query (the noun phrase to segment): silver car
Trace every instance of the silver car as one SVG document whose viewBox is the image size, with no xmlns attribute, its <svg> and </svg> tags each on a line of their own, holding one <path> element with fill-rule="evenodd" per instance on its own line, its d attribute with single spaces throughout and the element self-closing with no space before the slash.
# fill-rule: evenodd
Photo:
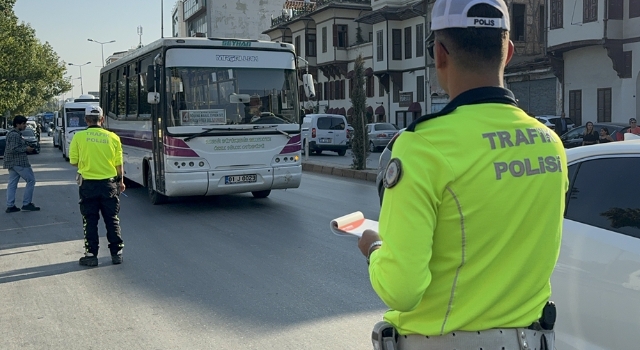
<svg viewBox="0 0 640 350">
<path fill-rule="evenodd" d="M 389 123 L 372 123 L 366 125 L 369 143 L 369 151 L 374 152 L 381 148 L 386 147 L 393 137 L 397 134 L 399 129 L 396 125 Z"/>
</svg>

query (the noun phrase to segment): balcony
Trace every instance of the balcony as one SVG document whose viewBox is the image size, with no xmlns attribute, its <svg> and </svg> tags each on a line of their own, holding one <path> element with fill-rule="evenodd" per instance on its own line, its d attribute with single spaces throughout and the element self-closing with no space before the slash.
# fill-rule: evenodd
<svg viewBox="0 0 640 350">
<path fill-rule="evenodd" d="M 287 0 L 284 6 L 283 14 L 277 17 L 271 18 L 271 27 L 273 28 L 282 25 L 313 12 L 321 7 L 327 6 L 332 4 L 347 5 L 363 5 L 370 6 L 370 0 L 318 0 L 314 2 L 297 1 L 293 0 Z"/>
</svg>

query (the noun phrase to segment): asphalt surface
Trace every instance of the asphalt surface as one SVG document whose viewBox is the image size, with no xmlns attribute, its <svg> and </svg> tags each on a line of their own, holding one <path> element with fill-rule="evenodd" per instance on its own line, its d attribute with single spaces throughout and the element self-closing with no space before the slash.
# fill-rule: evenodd
<svg viewBox="0 0 640 350">
<path fill-rule="evenodd" d="M 80 267 L 77 263 L 83 252 L 82 223 L 78 207 L 77 186 L 74 181 L 74 170 L 52 146 L 50 138 L 44 138 L 42 154 L 30 156 L 37 179 L 34 203 L 42 207 L 41 212 L 0 213 L 0 350 L 23 349 L 371 349 L 370 332 L 386 308 L 371 289 L 364 259 L 357 249 L 355 239 L 335 236 L 328 229 L 330 219 L 358 210 L 376 220 L 380 211 L 375 186 L 369 182 L 304 172 L 300 189 L 274 191 L 268 199 L 255 199 L 249 194 L 200 198 L 177 198 L 162 206 L 149 205 L 145 188 L 130 188 L 121 199 L 121 220 L 125 245 L 123 265 L 111 265 L 103 228 L 101 223 L 100 265 L 95 268 Z M 0 168 L 0 199 L 6 196 L 7 171 Z M 17 201 L 21 200 L 24 185 L 21 181 Z"/>
</svg>

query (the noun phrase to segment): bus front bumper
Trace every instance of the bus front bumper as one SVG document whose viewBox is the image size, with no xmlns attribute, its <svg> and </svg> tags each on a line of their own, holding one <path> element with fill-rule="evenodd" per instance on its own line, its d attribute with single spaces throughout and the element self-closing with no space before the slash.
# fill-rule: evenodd
<svg viewBox="0 0 640 350">
<path fill-rule="evenodd" d="M 249 192 L 276 189 L 296 188 L 300 186 L 302 174 L 302 165 L 295 165 L 282 167 L 239 170 L 231 170 L 187 173 L 165 173 L 165 195 L 170 196 L 207 196 Z M 248 182 L 231 183 L 238 181 L 238 176 L 246 176 L 249 175 Z M 254 174 L 256 178 L 252 178 Z"/>
</svg>

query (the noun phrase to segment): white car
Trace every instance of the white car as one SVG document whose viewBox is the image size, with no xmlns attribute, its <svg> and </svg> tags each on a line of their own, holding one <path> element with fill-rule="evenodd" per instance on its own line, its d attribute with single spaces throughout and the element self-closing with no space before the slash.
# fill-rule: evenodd
<svg viewBox="0 0 640 350">
<path fill-rule="evenodd" d="M 561 116 L 549 115 L 542 115 L 538 116 L 535 116 L 536 121 L 537 120 L 548 127 L 554 130 L 555 130 L 555 124 L 557 120 L 561 118 Z M 567 117 L 565 117 L 567 125 L 567 130 L 569 130 L 574 129 L 575 125 L 574 121 Z"/>
<path fill-rule="evenodd" d="M 556 349 L 590 350 L 613 349 L 640 349 L 640 190 L 638 186 L 640 170 L 640 139 L 575 148 L 567 150 L 570 186 L 567 196 L 562 244 L 559 260 L 552 277 L 552 300 L 556 303 L 558 314 L 556 324 Z"/>
</svg>

